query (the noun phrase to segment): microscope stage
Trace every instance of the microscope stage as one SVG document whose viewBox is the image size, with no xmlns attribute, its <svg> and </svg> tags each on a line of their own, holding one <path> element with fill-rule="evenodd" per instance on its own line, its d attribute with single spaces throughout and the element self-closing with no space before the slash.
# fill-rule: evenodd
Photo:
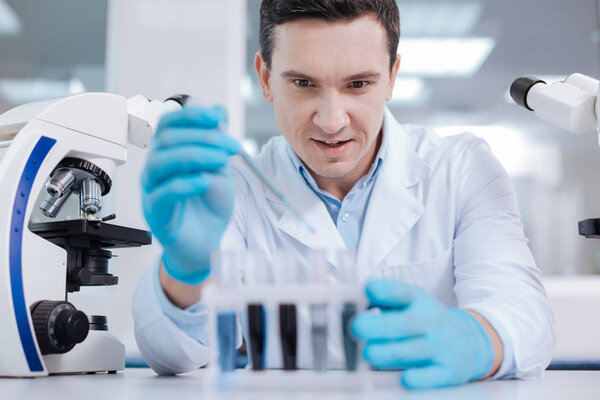
<svg viewBox="0 0 600 400">
<path fill-rule="evenodd" d="M 150 233 L 146 231 L 107 223 L 101 221 L 82 219 L 77 220 L 37 223 L 30 224 L 29 229 L 33 232 L 44 238 L 53 242 L 66 238 L 77 239 L 99 242 L 101 248 L 112 248 L 135 247 L 151 244 L 152 241 Z"/>
</svg>

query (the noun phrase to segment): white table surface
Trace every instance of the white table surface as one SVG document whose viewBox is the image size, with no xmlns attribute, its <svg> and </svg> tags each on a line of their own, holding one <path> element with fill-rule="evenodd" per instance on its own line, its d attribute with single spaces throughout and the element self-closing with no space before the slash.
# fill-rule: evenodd
<svg viewBox="0 0 600 400">
<path fill-rule="evenodd" d="M 281 399 L 289 400 L 302 399 L 408 399 L 509 399 L 513 400 L 552 399 L 600 399 L 600 371 L 547 371 L 543 379 L 534 381 L 512 380 L 476 382 L 458 387 L 423 391 L 408 391 L 398 386 L 391 387 L 373 392 L 312 392 L 307 389 L 300 391 L 267 391 L 223 394 L 213 393 L 206 390 L 208 378 L 206 371 L 202 370 L 177 376 L 163 377 L 146 368 L 123 370 L 113 375 L 106 374 L 84 375 L 65 375 L 35 378 L 0 378 L 0 399 L 27 400 L 31 399 L 50 400 L 102 400 L 141 399 L 148 400 L 159 399 L 163 400 L 208 399 Z M 390 378 L 395 379 L 396 373 L 391 373 Z"/>
</svg>

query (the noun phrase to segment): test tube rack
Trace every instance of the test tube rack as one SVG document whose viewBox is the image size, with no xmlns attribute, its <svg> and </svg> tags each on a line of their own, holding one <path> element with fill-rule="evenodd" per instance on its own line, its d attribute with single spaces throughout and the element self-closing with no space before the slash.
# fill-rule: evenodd
<svg viewBox="0 0 600 400">
<path fill-rule="evenodd" d="M 346 328 L 341 321 L 344 307 L 355 304 L 354 311 L 358 313 L 366 309 L 367 304 L 364 294 L 364 288 L 358 284 L 352 285 L 344 284 L 326 285 L 322 284 L 242 285 L 231 287 L 222 286 L 214 281 L 207 285 L 204 294 L 208 310 L 209 322 L 211 361 L 208 366 L 211 384 L 205 386 L 212 391 L 280 390 L 309 391 L 337 390 L 352 391 L 372 390 L 374 373 L 368 369 L 361 356 L 362 348 L 356 341 L 355 367 L 349 371 L 347 358 L 345 368 L 333 369 L 315 365 L 314 357 L 311 367 L 290 370 L 265 368 L 260 370 L 250 369 L 250 348 L 248 352 L 249 364 L 245 369 L 224 370 L 220 358 L 217 320 L 220 310 L 235 310 L 238 322 L 248 324 L 247 318 L 239 318 L 240 312 L 247 310 L 248 305 L 263 305 L 267 315 L 273 316 L 280 305 L 294 305 L 301 310 L 310 310 L 310 306 L 316 304 L 326 304 L 329 311 L 339 310 L 340 328 L 339 335 Z M 267 351 L 274 341 L 266 335 Z M 346 318 L 346 324 L 350 323 L 351 318 Z M 350 338 L 345 335 L 341 342 Z M 397 373 L 393 379 L 397 383 Z M 301 330 L 298 335 L 306 334 Z M 248 333 L 248 326 L 243 328 Z M 275 322 L 267 320 L 268 324 Z"/>
</svg>

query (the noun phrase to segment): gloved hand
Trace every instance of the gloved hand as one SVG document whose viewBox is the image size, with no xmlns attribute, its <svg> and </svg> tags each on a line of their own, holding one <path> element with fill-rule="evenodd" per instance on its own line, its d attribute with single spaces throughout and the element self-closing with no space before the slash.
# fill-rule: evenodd
<svg viewBox="0 0 600 400">
<path fill-rule="evenodd" d="M 163 264 L 169 276 L 188 284 L 199 284 L 210 274 L 210 252 L 219 247 L 221 238 L 227 226 L 233 207 L 233 182 L 227 164 L 230 156 L 240 151 L 240 146 L 236 141 L 218 130 L 218 125 L 226 120 L 226 114 L 224 108 L 185 108 L 163 116 L 158 125 L 142 176 L 142 196 L 144 213 L 151 230 L 164 248 Z"/>
<path fill-rule="evenodd" d="M 489 372 L 493 362 L 494 354 L 490 339 L 478 321 L 467 312 L 456 308 L 446 308 L 438 300 L 421 288 L 395 280 L 384 280 L 379 279 L 368 282 L 366 289 L 366 293 L 371 306 L 380 308 L 381 312 L 368 311 L 360 314 L 353 320 L 351 328 L 355 338 L 366 341 L 363 356 L 369 364 L 378 369 L 405 369 L 400 378 L 403 385 L 411 389 L 441 387 L 462 384 L 482 377 Z"/>
</svg>

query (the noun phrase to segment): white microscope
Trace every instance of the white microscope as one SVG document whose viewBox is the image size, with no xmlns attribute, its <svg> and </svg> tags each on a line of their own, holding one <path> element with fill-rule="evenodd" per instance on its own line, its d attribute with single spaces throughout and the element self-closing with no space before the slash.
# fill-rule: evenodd
<svg viewBox="0 0 600 400">
<path fill-rule="evenodd" d="M 522 77 L 515 80 L 512 84 L 510 90 L 511 96 L 516 103 L 535 113 L 541 119 L 575 134 L 583 134 L 595 128 L 600 142 L 600 103 L 598 99 L 600 84 L 598 80 L 579 73 L 574 73 L 561 82 L 555 82 L 551 84 L 547 84 L 543 81 L 534 77 Z M 579 221 L 579 234 L 588 238 L 600 238 L 600 217 Z"/>
<path fill-rule="evenodd" d="M 85 93 L 60 99 L 27 104 L 8 111 L 0 116 L 0 336 L 0 376 L 31 377 L 56 373 L 113 372 L 124 368 L 125 348 L 115 336 L 110 334 L 105 316 L 87 316 L 67 300 L 68 293 L 77 291 L 83 286 L 115 285 L 119 279 L 108 272 L 108 262 L 112 256 L 110 249 L 151 244 L 150 232 L 107 223 L 115 214 L 101 218 L 103 198 L 111 189 L 115 167 L 127 161 L 127 142 L 143 148 L 148 147 L 155 127 L 161 115 L 181 107 L 177 101 L 150 101 L 138 95 L 130 99 L 108 93 Z M 61 209 L 71 195 L 79 196 L 79 216 L 66 220 L 57 220 Z"/>
</svg>

